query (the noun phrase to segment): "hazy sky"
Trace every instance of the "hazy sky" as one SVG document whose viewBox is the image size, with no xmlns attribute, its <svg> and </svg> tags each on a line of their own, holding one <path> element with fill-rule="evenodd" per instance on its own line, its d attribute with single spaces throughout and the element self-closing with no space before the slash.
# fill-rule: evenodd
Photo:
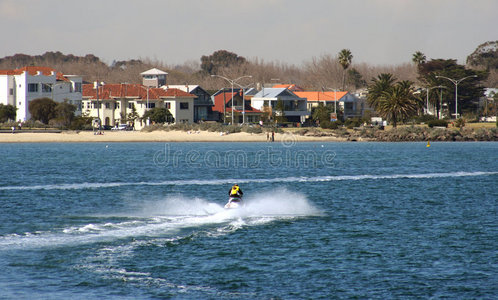
<svg viewBox="0 0 498 300">
<path fill-rule="evenodd" d="M 231 51 L 247 58 L 257 57 L 266 61 L 276 61 L 299 65 L 304 61 L 326 54 L 336 55 L 341 49 L 348 48 L 353 52 L 353 62 L 365 62 L 376 65 L 397 64 L 411 61 L 412 54 L 419 49 L 429 58 L 457 59 L 462 64 L 480 43 L 498 39 L 498 0 L 243 0 L 88 0 L 84 1 L 62 0 L 0 0 L 0 57 L 21 53 L 33 55 L 54 51 L 77 55 L 93 54 L 106 61 L 145 58 L 157 59 L 168 64 L 180 64 L 191 60 L 199 61 L 200 57 L 221 49 Z"/>
</svg>

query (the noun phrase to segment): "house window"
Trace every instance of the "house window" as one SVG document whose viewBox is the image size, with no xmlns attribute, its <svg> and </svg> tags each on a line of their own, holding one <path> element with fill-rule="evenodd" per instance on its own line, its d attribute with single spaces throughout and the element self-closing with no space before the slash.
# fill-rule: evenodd
<svg viewBox="0 0 498 300">
<path fill-rule="evenodd" d="M 74 91 L 77 92 L 81 92 L 82 90 L 82 83 L 77 82 L 76 84 L 75 82 L 75 87 Z"/>
<path fill-rule="evenodd" d="M 47 93 L 51 92 L 52 90 L 52 86 L 48 84 L 42 84 L 42 92 Z"/>
<path fill-rule="evenodd" d="M 105 104 L 106 109 L 109 109 L 110 108 L 110 104 L 111 103 L 107 102 Z"/>
<path fill-rule="evenodd" d="M 38 84 L 34 83 L 30 83 L 32 84 L 28 84 L 28 92 L 38 92 Z"/>
<path fill-rule="evenodd" d="M 14 94 L 14 90 L 12 87 L 9 92 L 11 96 L 12 95 Z"/>
<path fill-rule="evenodd" d="M 184 110 L 189 109 L 189 103 L 187 102 L 180 102 L 180 109 Z"/>
<path fill-rule="evenodd" d="M 171 109 L 171 103 L 170 102 L 166 102 L 165 104 L 165 108 L 167 109 Z"/>
<path fill-rule="evenodd" d="M 128 103 L 128 108 L 131 109 L 133 108 L 133 103 L 129 102 L 131 103 Z"/>
<path fill-rule="evenodd" d="M 148 108 L 150 109 L 151 108 L 155 108 L 155 103 L 148 103 Z"/>
</svg>

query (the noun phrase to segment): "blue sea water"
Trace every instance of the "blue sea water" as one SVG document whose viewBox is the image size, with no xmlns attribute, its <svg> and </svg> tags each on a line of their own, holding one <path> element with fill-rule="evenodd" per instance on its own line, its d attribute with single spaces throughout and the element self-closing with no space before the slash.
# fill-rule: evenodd
<svg viewBox="0 0 498 300">
<path fill-rule="evenodd" d="M 393 299 L 437 298 L 456 299 L 490 299 L 498 297 L 498 143 L 432 143 L 430 148 L 423 143 L 284 143 L 99 143 L 1 144 L 0 211 L 0 299 L 320 299 L 343 298 Z M 224 210 L 228 190 L 233 183 L 239 183 L 244 192 L 246 206 L 238 210 Z"/>
</svg>

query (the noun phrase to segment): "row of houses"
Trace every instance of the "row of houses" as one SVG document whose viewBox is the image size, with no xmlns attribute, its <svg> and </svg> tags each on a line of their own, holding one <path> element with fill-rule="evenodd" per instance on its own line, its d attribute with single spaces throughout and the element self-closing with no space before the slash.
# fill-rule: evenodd
<svg viewBox="0 0 498 300">
<path fill-rule="evenodd" d="M 363 101 L 356 96 L 344 91 L 306 91 L 292 84 L 264 87 L 259 90 L 253 88 L 247 89 L 222 89 L 211 95 L 199 85 L 167 85 L 167 72 L 155 68 L 141 73 L 143 84 L 133 84 L 83 83 L 81 76 L 63 74 L 47 67 L 25 67 L 20 69 L 10 70 L 0 70 L 0 103 L 14 105 L 17 109 L 17 120 L 22 122 L 30 119 L 28 107 L 31 100 L 38 98 L 47 97 L 59 102 L 67 101 L 77 107 L 76 114 L 100 119 L 103 125 L 114 126 L 125 123 L 131 123 L 137 130 L 142 128 L 149 123 L 141 118 L 147 110 L 154 108 L 167 108 L 171 113 L 175 122 L 190 123 L 202 121 L 220 121 L 230 123 L 258 123 L 266 113 L 279 114 L 277 107 L 280 100 L 283 107 L 283 114 L 288 122 L 301 123 L 306 122 L 310 117 L 311 109 L 321 103 L 343 112 L 345 118 L 361 116 L 366 108 Z"/>
</svg>

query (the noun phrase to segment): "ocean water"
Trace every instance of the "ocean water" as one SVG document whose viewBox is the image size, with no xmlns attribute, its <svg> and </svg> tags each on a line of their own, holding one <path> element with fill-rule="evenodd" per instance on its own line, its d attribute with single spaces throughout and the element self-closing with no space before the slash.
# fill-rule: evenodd
<svg viewBox="0 0 498 300">
<path fill-rule="evenodd" d="M 0 299 L 339 299 L 343 298 L 394 299 L 442 298 L 451 299 L 497 299 L 498 292 L 498 143 L 434 143 L 428 148 L 425 143 L 296 143 L 289 140 L 280 143 L 103 143 L 1 144 L 0 221 Z M 232 183 L 238 183 L 244 192 L 245 206 L 238 210 L 224 210 L 228 191 Z"/>
</svg>

